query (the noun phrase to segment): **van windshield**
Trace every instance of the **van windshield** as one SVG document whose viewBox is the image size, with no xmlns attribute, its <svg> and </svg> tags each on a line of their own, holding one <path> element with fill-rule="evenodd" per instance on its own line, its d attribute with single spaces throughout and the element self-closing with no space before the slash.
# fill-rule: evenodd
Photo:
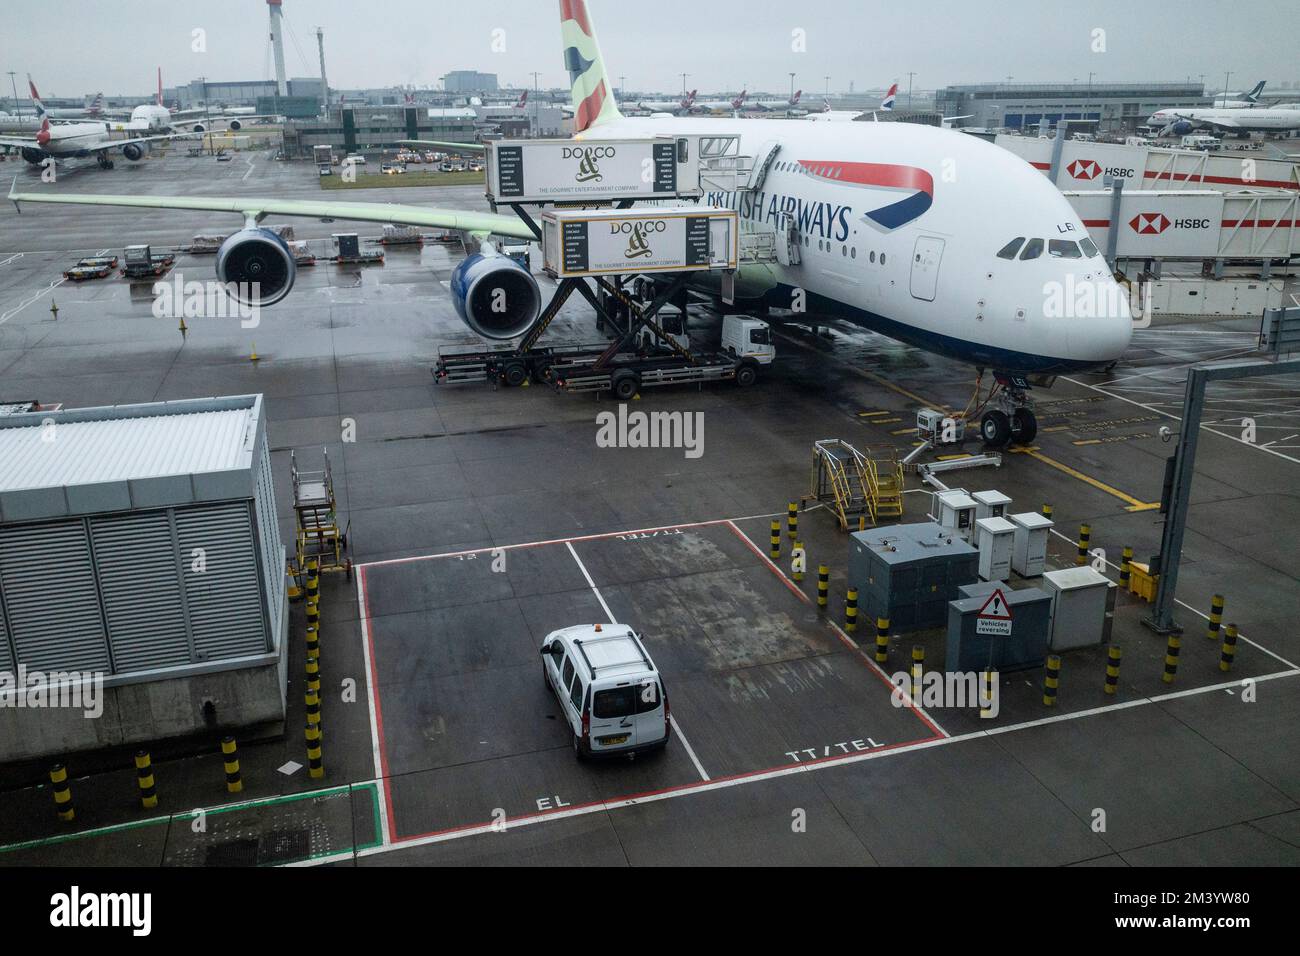
<svg viewBox="0 0 1300 956">
<path fill-rule="evenodd" d="M 593 698 L 593 717 L 603 719 L 621 718 L 635 714 L 652 712 L 659 707 L 660 697 L 658 685 L 653 680 L 645 684 L 637 684 L 597 691 Z"/>
</svg>

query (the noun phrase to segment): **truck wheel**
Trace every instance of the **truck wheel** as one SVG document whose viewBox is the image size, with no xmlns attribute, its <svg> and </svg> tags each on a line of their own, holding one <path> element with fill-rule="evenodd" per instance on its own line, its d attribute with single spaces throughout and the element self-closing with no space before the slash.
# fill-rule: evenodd
<svg viewBox="0 0 1300 956">
<path fill-rule="evenodd" d="M 515 362 L 507 365 L 504 371 L 504 380 L 507 385 L 511 387 L 518 387 L 527 379 L 527 368 L 521 363 Z"/>
<path fill-rule="evenodd" d="M 735 381 L 738 387 L 748 387 L 754 384 L 757 378 L 757 371 L 752 364 L 743 364 L 737 370 L 735 376 Z"/>
<path fill-rule="evenodd" d="M 626 371 L 615 376 L 612 382 L 612 389 L 615 397 L 622 401 L 631 400 L 636 394 L 639 388 L 636 374 Z"/>
<path fill-rule="evenodd" d="M 551 372 L 552 367 L 550 363 L 544 362 L 535 366 L 532 377 L 535 384 L 542 384 L 546 383 Z"/>
</svg>

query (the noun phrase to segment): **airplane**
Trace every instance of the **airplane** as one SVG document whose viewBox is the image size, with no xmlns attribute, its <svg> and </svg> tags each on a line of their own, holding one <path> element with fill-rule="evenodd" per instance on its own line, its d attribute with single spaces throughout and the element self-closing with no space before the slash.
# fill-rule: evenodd
<svg viewBox="0 0 1300 956">
<path fill-rule="evenodd" d="M 1127 299 L 1068 201 L 1050 181 L 1010 151 L 956 131 L 910 123 L 806 124 L 777 119 L 701 118 L 679 121 L 623 117 L 614 101 L 613 86 L 584 0 L 559 0 L 565 63 L 570 74 L 576 144 L 598 144 L 605 139 L 684 135 L 737 136 L 740 153 L 754 156 L 755 188 L 704 196 L 705 203 L 735 208 L 743 219 L 796 239 L 790 264 L 748 263 L 735 275 L 736 306 L 790 308 L 847 322 L 991 373 L 997 384 L 979 421 L 980 434 L 991 447 L 1032 440 L 1038 427 L 1028 392 L 1057 374 L 1111 366 L 1126 352 L 1133 332 Z M 241 303 L 266 306 L 282 300 L 292 288 L 297 268 L 284 240 L 259 224 L 268 215 L 301 216 L 425 226 L 535 241 L 534 231 L 517 215 L 398 204 L 246 197 L 98 195 L 49 191 L 18 192 L 16 178 L 8 196 L 12 201 L 220 211 L 244 216 L 244 228 L 227 239 L 216 256 L 216 276 Z M 532 272 L 487 242 L 454 267 L 448 288 L 459 318 L 483 339 L 515 339 L 533 327 L 544 303 Z M 1063 304 L 1055 289 L 1081 304 Z M 943 174 L 951 164 L 961 172 L 954 178 Z M 703 287 L 717 290 L 717 277 Z"/>
<path fill-rule="evenodd" d="M 1293 133 L 1300 129 L 1300 110 L 1256 107 L 1247 109 L 1169 108 L 1156 111 L 1147 121 L 1148 125 L 1159 129 L 1159 136 L 1185 135 L 1196 129 L 1209 128 L 1222 133 L 1234 133 L 1244 137 L 1251 132 L 1278 133 Z"/>
<path fill-rule="evenodd" d="M 790 115 L 796 112 L 803 113 L 797 108 L 802 94 L 802 89 L 795 91 L 791 96 L 785 99 L 773 99 L 749 101 L 745 105 L 745 109 L 761 112 L 783 112 Z"/>
<path fill-rule="evenodd" d="M 170 140 L 191 135 L 172 133 L 144 136 L 133 135 L 117 139 L 112 139 L 113 124 L 102 122 L 70 122 L 52 126 L 48 116 L 42 116 L 42 126 L 33 138 L 0 137 L 0 146 L 16 149 L 24 160 L 34 166 L 43 165 L 47 159 L 62 159 L 94 156 L 100 168 L 112 168 L 111 151 L 120 149 L 124 157 L 135 163 L 149 153 L 151 143 Z"/>
<path fill-rule="evenodd" d="M 693 89 L 676 101 L 653 101 L 647 102 L 639 99 L 634 105 L 635 109 L 649 113 L 690 113 L 695 105 L 697 90 Z"/>
<path fill-rule="evenodd" d="M 821 122 L 846 122 L 855 120 L 869 112 L 865 110 L 833 110 L 828 101 L 824 99 L 822 111 L 808 113 L 805 118 L 809 120 Z M 879 111 L 890 112 L 894 109 L 898 89 L 897 82 L 889 87 L 878 108 Z M 871 111 L 874 118 L 876 111 Z"/>
<path fill-rule="evenodd" d="M 96 94 L 93 100 L 88 97 L 84 106 L 80 108 L 46 108 L 41 101 L 30 74 L 27 75 L 30 97 L 36 109 L 37 120 L 47 116 L 52 120 L 84 119 L 98 117 L 102 112 L 103 96 L 102 92 Z"/>
<path fill-rule="evenodd" d="M 1266 81 L 1261 80 L 1248 92 L 1233 94 L 1228 94 L 1214 102 L 1214 107 L 1220 109 L 1238 109 L 1255 107 L 1265 87 Z"/>
<path fill-rule="evenodd" d="M 729 112 L 736 113 L 744 108 L 747 100 L 747 90 L 742 90 L 738 95 L 729 100 L 719 100 L 700 102 L 695 102 L 692 107 L 692 111 L 696 113 L 720 113 Z"/>
</svg>

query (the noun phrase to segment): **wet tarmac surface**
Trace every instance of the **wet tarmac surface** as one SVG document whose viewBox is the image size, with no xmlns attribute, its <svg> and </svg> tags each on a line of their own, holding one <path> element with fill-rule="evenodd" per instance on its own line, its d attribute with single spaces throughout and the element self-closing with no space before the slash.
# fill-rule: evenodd
<svg viewBox="0 0 1300 956">
<path fill-rule="evenodd" d="M 30 399 L 72 407 L 255 392 L 265 394 L 282 534 L 292 541 L 289 451 L 309 470 L 328 449 L 358 571 L 323 580 L 324 782 L 306 779 L 301 734 L 242 747 L 245 793 L 227 797 L 215 751 L 156 761 L 160 808 L 144 814 L 134 799 L 134 772 L 69 757 L 79 816 L 73 828 L 59 822 L 31 767 L 0 768 L 0 863 L 194 865 L 218 863 L 513 864 L 1268 864 L 1300 862 L 1300 696 L 1296 527 L 1300 525 L 1300 380 L 1283 376 L 1211 389 L 1178 590 L 1186 633 L 1177 681 L 1160 680 L 1165 644 L 1139 623 L 1148 604 L 1120 595 L 1113 638 L 1126 649 L 1118 695 L 1103 695 L 1104 648 L 1067 653 L 1057 708 L 1042 707 L 1041 670 L 1002 675 L 1000 715 L 988 721 L 971 709 L 894 707 L 888 679 L 921 644 L 930 667 L 943 662 L 944 634 L 897 635 L 882 669 L 873 665 L 871 627 L 843 633 L 847 542 L 824 507 L 799 516 L 810 565 L 831 567 L 830 604 L 818 612 L 814 572 L 791 582 L 788 537 L 776 562 L 767 559 L 769 521 L 808 491 L 813 441 L 837 436 L 861 448 L 911 449 L 919 407 L 964 408 L 974 383 L 971 370 L 840 323 L 813 331 L 776 319 L 778 360 L 756 386 L 648 389 L 635 408 L 704 414 L 704 451 L 597 448 L 596 418 L 613 400 L 547 390 L 435 385 L 429 371 L 440 347 L 475 341 L 455 316 L 444 285 L 462 253 L 456 244 L 389 249 L 383 266 L 302 268 L 292 295 L 246 329 L 234 318 L 154 318 L 152 289 L 115 277 L 75 285 L 60 276 L 78 257 L 143 241 L 165 249 L 240 226 L 234 215 L 27 205 L 0 209 L 0 401 Z M 1054 506 L 1053 567 L 1073 565 L 1077 526 L 1086 521 L 1114 579 L 1123 545 L 1142 558 L 1158 549 L 1164 424 L 1176 430 L 1186 366 L 1251 350 L 1258 323 L 1242 320 L 1139 329 L 1130 352 L 1113 371 L 1065 378 L 1037 396 L 1040 432 L 1032 447 L 1003 455 L 1001 466 L 953 473 L 948 484 L 1006 492 L 1019 512 Z M 664 675 L 678 732 L 664 754 L 603 764 L 577 764 L 535 653 L 548 629 L 606 616 L 606 612 L 641 629 Z M 79 168 L 46 187 L 24 163 L 0 163 L 22 189 L 323 198 L 311 166 L 244 154 L 223 164 L 176 154 L 106 171 Z M 328 192 L 329 200 L 414 202 L 482 209 L 481 186 Z M 1202 635 L 1214 592 L 1244 636 L 1231 675 L 1218 670 L 1219 646 Z M 303 610 L 293 607 L 288 727 L 302 727 Z M 294 233 L 324 257 L 336 231 L 378 235 L 378 226 L 299 220 Z M 591 315 L 575 298 L 546 333 L 551 341 L 592 341 Z M 170 279 L 211 279 L 213 257 L 181 256 Z M 909 474 L 903 521 L 922 520 L 929 492 Z M 720 318 L 702 311 L 690 323 L 698 343 L 717 337 Z M 201 839 L 189 824 L 197 807 L 225 808 Z"/>
</svg>

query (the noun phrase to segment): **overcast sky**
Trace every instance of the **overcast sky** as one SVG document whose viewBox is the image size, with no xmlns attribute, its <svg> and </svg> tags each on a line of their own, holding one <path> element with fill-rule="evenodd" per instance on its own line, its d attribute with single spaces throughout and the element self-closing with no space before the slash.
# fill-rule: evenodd
<svg viewBox="0 0 1300 956">
<path fill-rule="evenodd" d="M 980 81 L 1087 81 L 1179 80 L 1205 73 L 1207 87 L 1222 89 L 1227 69 L 1235 91 L 1267 78 L 1273 87 L 1300 79 L 1296 55 L 1300 7 L 1295 0 L 1254 0 L 1244 5 L 1218 0 L 857 0 L 711 0 L 587 0 L 613 80 L 624 74 L 631 91 L 679 90 L 686 71 L 689 85 L 710 92 L 741 87 L 785 92 L 795 71 L 797 85 L 820 94 L 828 81 L 832 91 L 881 87 L 914 71 L 917 89 Z M 268 19 L 266 0 L 6 0 L 0 8 L 0 72 L 32 73 L 43 96 L 80 96 L 89 92 L 143 94 L 153 90 L 155 66 L 160 66 L 168 87 L 203 75 L 213 81 L 269 78 Z M 290 77 L 319 76 L 314 30 L 322 26 L 331 87 L 432 86 L 449 70 L 472 69 L 498 73 L 503 85 L 532 86 L 534 70 L 542 87 L 567 85 L 559 49 L 558 2 L 545 0 L 284 0 L 286 72 Z M 192 52 L 192 30 L 206 30 L 206 52 Z M 792 52 L 792 30 L 804 30 L 807 52 Z M 1096 29 L 1104 30 L 1105 52 L 1092 52 Z M 504 51 L 492 50 L 495 29 L 504 30 Z"/>
</svg>

